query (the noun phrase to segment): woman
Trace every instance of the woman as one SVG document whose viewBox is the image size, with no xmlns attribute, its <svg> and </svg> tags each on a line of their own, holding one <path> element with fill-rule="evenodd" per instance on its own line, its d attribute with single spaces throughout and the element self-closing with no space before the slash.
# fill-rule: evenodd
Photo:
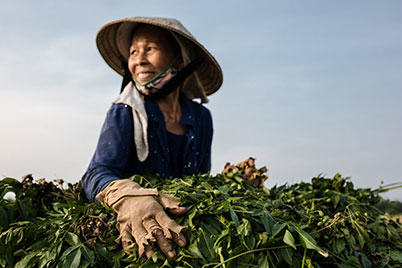
<svg viewBox="0 0 402 268">
<path fill-rule="evenodd" d="M 103 126 L 96 150 L 87 171 L 82 178 L 82 185 L 89 200 L 93 202 L 96 200 L 113 208 L 118 215 L 119 240 L 124 248 L 131 248 L 135 239 L 141 256 L 144 252 L 148 258 L 153 255 L 152 243 L 156 242 L 162 251 L 171 258 L 176 255 L 170 244 L 170 239 L 182 247 L 186 245 L 186 239 L 182 233 L 184 227 L 177 224 L 167 216 L 166 212 L 180 215 L 186 212 L 186 208 L 180 207 L 180 200 L 170 196 L 158 193 L 157 189 L 144 189 L 134 182 L 124 179 L 135 174 L 159 174 L 163 177 L 190 175 L 209 172 L 211 164 L 212 120 L 209 110 L 191 99 L 200 98 L 202 103 L 207 102 L 207 96 L 218 90 L 222 83 L 222 73 L 218 64 L 211 54 L 189 33 L 179 21 L 172 19 L 135 17 L 112 22 L 104 26 L 97 35 L 97 45 L 101 54 L 109 66 L 124 77 L 120 95 L 114 102 L 109 110 Z"/>
</svg>

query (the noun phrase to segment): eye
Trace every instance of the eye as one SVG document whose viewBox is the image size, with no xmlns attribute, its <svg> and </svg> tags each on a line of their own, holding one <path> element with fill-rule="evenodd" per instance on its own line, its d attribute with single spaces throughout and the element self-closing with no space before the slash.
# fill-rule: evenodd
<svg viewBox="0 0 402 268">
<path fill-rule="evenodd" d="M 137 50 L 133 49 L 132 51 L 131 49 L 130 55 L 135 55 L 137 52 Z"/>
</svg>

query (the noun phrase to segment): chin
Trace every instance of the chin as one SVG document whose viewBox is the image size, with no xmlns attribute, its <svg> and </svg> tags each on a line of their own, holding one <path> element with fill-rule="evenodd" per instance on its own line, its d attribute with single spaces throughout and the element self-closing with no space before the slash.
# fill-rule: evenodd
<svg viewBox="0 0 402 268">
<path fill-rule="evenodd" d="M 140 80 L 137 79 L 137 80 L 140 84 L 144 84 L 149 81 L 151 80 L 144 80 L 146 81 Z"/>
</svg>

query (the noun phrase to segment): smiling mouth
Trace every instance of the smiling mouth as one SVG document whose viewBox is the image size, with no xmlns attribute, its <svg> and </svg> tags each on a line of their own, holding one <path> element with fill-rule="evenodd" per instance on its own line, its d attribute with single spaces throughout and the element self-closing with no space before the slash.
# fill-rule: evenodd
<svg viewBox="0 0 402 268">
<path fill-rule="evenodd" d="M 141 72 L 137 74 L 137 80 L 142 81 L 140 82 L 145 82 L 150 80 L 154 77 L 155 73 L 153 72 Z"/>
</svg>

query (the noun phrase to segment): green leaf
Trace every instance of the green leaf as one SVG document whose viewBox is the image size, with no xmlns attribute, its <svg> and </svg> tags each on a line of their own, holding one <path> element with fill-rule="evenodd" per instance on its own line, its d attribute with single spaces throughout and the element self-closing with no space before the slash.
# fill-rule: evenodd
<svg viewBox="0 0 402 268">
<path fill-rule="evenodd" d="M 206 182 L 202 182 L 201 184 L 205 189 L 209 191 L 213 191 L 214 189 L 210 184 Z"/>
<path fill-rule="evenodd" d="M 292 235 L 289 231 L 290 230 L 286 230 L 285 233 L 284 237 L 283 238 L 284 243 L 290 246 L 294 249 L 296 250 L 295 241 Z"/>
<path fill-rule="evenodd" d="M 157 263 L 146 263 L 140 266 L 138 267 L 141 268 L 160 268 L 160 265 Z"/>
<path fill-rule="evenodd" d="M 80 248 L 77 248 L 77 249 L 70 253 L 63 262 L 61 268 L 78 268 L 79 264 L 80 266 L 81 258 L 81 252 Z"/>
<path fill-rule="evenodd" d="M 0 181 L 1 184 L 4 184 L 14 186 L 19 184 L 21 183 L 17 180 L 16 179 L 7 177 L 8 178 L 5 178 L 1 180 Z"/>
<path fill-rule="evenodd" d="M 77 250 L 76 250 L 74 255 L 74 253 L 70 254 L 74 256 L 74 257 L 71 264 L 70 268 L 76 268 L 80 265 L 81 259 L 81 248 Z"/>
<path fill-rule="evenodd" d="M 88 260 L 91 265 L 95 264 L 95 256 L 93 251 L 89 249 L 88 249 L 84 244 L 81 248 L 83 255 L 86 260 Z"/>
<path fill-rule="evenodd" d="M 210 225 L 211 224 L 206 224 L 202 223 L 201 226 L 202 229 L 207 231 L 209 233 L 213 235 L 217 235 L 221 232 L 219 232 L 220 230 L 215 229 L 214 226 Z"/>
<path fill-rule="evenodd" d="M 292 249 L 288 248 L 281 248 L 279 251 L 279 252 L 281 256 L 285 261 L 287 264 L 292 265 L 293 263 L 293 254 Z"/>
<path fill-rule="evenodd" d="M 115 254 L 113 257 L 113 267 L 115 268 L 119 268 L 121 267 L 122 259 L 124 258 L 125 254 L 124 252 L 123 252 L 119 254 Z M 137 253 L 137 249 L 135 252 Z"/>
<path fill-rule="evenodd" d="M 85 268 L 90 267 L 91 263 L 85 258 L 82 258 L 80 265 L 81 265 L 80 268 Z M 116 266 L 119 267 L 121 266 Z"/>
<path fill-rule="evenodd" d="M 81 246 L 79 245 L 75 245 L 77 246 L 72 246 L 66 249 L 63 253 L 61 257 L 62 258 L 66 258 L 69 254 L 70 256 L 70 253 L 74 251 Z"/>
<path fill-rule="evenodd" d="M 205 261 L 206 261 L 199 248 L 197 243 L 192 243 L 192 245 L 191 243 L 189 247 L 188 245 L 188 249 L 190 253 L 190 254 L 196 257 L 203 259 Z"/>
<path fill-rule="evenodd" d="M 261 268 L 267 268 L 271 267 L 269 265 L 268 256 L 266 255 L 262 255 L 261 253 L 260 258 L 258 261 L 258 267 Z"/>
<path fill-rule="evenodd" d="M 17 236 L 17 239 L 16 243 L 19 244 L 23 241 L 24 237 L 24 229 L 25 228 L 22 227 L 14 229 L 13 234 L 16 238 Z"/>
<path fill-rule="evenodd" d="M 19 211 L 21 215 L 24 220 L 28 220 L 29 218 L 29 207 L 25 204 L 26 203 L 20 200 L 16 200 L 17 206 Z"/>
<path fill-rule="evenodd" d="M 2 186 L 5 188 L 1 189 L 3 188 L 0 188 L 0 201 L 3 199 L 8 190 L 7 184 L 6 186 Z"/>
<path fill-rule="evenodd" d="M 8 222 L 8 215 L 6 211 L 4 210 L 2 206 L 0 206 L 0 227 L 7 228 L 9 223 Z"/>
<path fill-rule="evenodd" d="M 251 226 L 248 220 L 244 218 L 242 220 L 242 224 L 240 224 L 237 228 L 237 233 L 243 237 L 250 235 L 252 233 Z"/>
<path fill-rule="evenodd" d="M 351 256 L 347 261 L 347 263 L 353 265 L 353 267 L 362 267 L 358 258 L 354 256 Z"/>
<path fill-rule="evenodd" d="M 216 248 L 226 236 L 229 236 L 230 239 L 229 233 L 229 229 L 224 229 L 219 236 L 215 239 L 214 248 Z"/>
<path fill-rule="evenodd" d="M 236 213 L 231 206 L 229 206 L 230 214 L 231 217 L 236 227 L 236 229 L 239 225 L 239 221 L 238 217 Z"/>
<path fill-rule="evenodd" d="M 335 193 L 335 194 L 331 196 L 331 200 L 333 204 L 334 208 L 336 208 L 339 203 L 340 199 L 340 195 L 337 193 Z"/>
<path fill-rule="evenodd" d="M 334 249 L 336 254 L 340 254 L 345 248 L 345 240 L 343 239 L 336 239 L 334 242 Z"/>
<path fill-rule="evenodd" d="M 369 236 L 366 230 L 364 230 L 364 228 L 355 221 L 354 220 L 353 224 L 358 233 L 358 237 L 359 243 L 362 249 L 364 246 L 366 241 L 369 240 Z"/>
<path fill-rule="evenodd" d="M 287 224 L 285 223 L 281 223 L 283 224 L 274 224 L 272 230 L 272 237 L 274 237 L 278 234 L 285 228 Z"/>
<path fill-rule="evenodd" d="M 50 263 L 50 261 L 47 257 L 46 255 L 42 255 L 42 256 L 38 264 L 38 267 L 41 268 L 45 267 L 46 265 Z"/>
<path fill-rule="evenodd" d="M 26 268 L 31 266 L 32 262 L 36 255 L 36 253 L 34 252 L 27 255 L 17 263 L 16 264 L 14 267 L 15 268 Z"/>
<path fill-rule="evenodd" d="M 109 254 L 105 247 L 99 244 L 94 244 L 94 248 L 97 253 L 97 255 L 98 255 L 102 256 L 104 260 L 105 260 L 109 263 L 111 263 L 110 255 Z"/>
<path fill-rule="evenodd" d="M 368 259 L 366 255 L 362 254 L 361 255 L 361 262 L 363 266 L 363 268 L 372 268 L 372 262 Z M 401 255 L 400 253 L 399 251 L 399 255 Z"/>
<path fill-rule="evenodd" d="M 361 266 L 357 266 L 349 264 L 345 262 L 343 262 L 337 266 L 339 267 L 337 268 L 354 268 L 359 267 Z"/>
<path fill-rule="evenodd" d="M 307 258 L 306 260 L 305 258 L 305 263 L 307 266 L 305 267 L 310 268 L 315 268 L 312 264 L 312 263 L 311 259 Z"/>
<path fill-rule="evenodd" d="M 389 254 L 390 258 L 394 261 L 397 261 L 402 263 L 402 256 L 401 251 L 393 250 L 391 250 Z"/>
<path fill-rule="evenodd" d="M 211 237 L 211 236 L 207 234 L 204 230 L 200 229 L 199 230 L 200 235 L 201 233 L 200 239 L 199 248 L 202 253 L 207 260 L 212 261 L 214 258 L 215 260 L 216 255 L 214 247 L 214 242 Z"/>
<path fill-rule="evenodd" d="M 272 232 L 273 226 L 275 222 L 274 220 L 268 211 L 264 211 L 262 218 L 262 222 L 264 226 L 265 230 L 268 234 L 270 237 L 272 234 Z"/>
<path fill-rule="evenodd" d="M 299 235 L 300 240 L 301 244 L 304 248 L 311 249 L 315 250 L 323 256 L 326 257 L 328 257 L 328 253 L 326 252 L 318 246 L 315 240 L 306 232 L 300 228 L 296 226 L 294 226 L 294 228 Z"/>
<path fill-rule="evenodd" d="M 195 208 L 193 211 L 188 214 L 188 226 L 193 228 L 194 227 L 193 220 L 194 216 L 196 215 L 197 211 Z"/>
<path fill-rule="evenodd" d="M 250 250 L 255 248 L 256 241 L 254 235 L 249 235 L 250 236 L 246 236 L 244 239 L 245 242 L 248 249 Z"/>
<path fill-rule="evenodd" d="M 46 240 L 40 240 L 36 242 L 31 245 L 28 249 L 30 251 L 40 250 L 43 249 L 48 248 L 49 244 Z"/>
<path fill-rule="evenodd" d="M 76 245 L 80 244 L 80 240 L 78 236 L 78 235 L 75 234 L 70 232 L 66 232 L 65 236 L 65 240 L 72 246 L 76 246 Z"/>
<path fill-rule="evenodd" d="M 59 242 L 55 243 L 57 244 L 52 244 L 49 249 L 48 252 L 48 258 L 51 260 L 55 260 L 58 254 L 60 253 L 61 249 L 62 242 L 61 241 Z"/>
</svg>

